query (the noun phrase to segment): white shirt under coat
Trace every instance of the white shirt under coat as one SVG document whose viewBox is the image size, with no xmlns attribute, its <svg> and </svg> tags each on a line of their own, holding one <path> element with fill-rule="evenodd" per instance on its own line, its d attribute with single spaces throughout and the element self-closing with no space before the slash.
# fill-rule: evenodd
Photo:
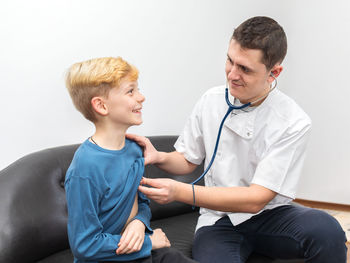
<svg viewBox="0 0 350 263">
<path fill-rule="evenodd" d="M 225 121 L 215 160 L 211 168 L 205 177 L 205 185 L 209 187 L 216 186 L 221 187 L 244 186 L 255 184 L 265 187 L 277 193 L 276 197 L 267 204 L 264 209 L 271 209 L 283 205 L 289 204 L 295 197 L 298 182 L 302 169 L 311 121 L 307 115 L 294 101 L 279 90 L 274 89 L 258 108 L 246 112 L 235 110 Z M 189 162 L 199 165 L 205 159 L 206 168 L 213 154 L 219 126 L 228 108 L 225 99 L 225 86 L 219 86 L 208 90 L 197 103 L 185 126 L 184 130 L 175 144 L 176 150 L 184 155 Z M 245 213 L 236 213 L 222 212 L 201 208 L 196 230 L 203 226 L 212 225 L 223 216 L 228 215 L 233 225 L 237 225 L 252 217 L 255 214 Z M 230 100 L 232 103 L 234 99 L 230 94 Z"/>
</svg>

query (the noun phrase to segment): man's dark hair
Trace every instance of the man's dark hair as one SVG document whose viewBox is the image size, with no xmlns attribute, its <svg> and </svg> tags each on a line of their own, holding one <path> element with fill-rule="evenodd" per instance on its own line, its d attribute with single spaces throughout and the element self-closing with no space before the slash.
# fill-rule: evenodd
<svg viewBox="0 0 350 263">
<path fill-rule="evenodd" d="M 282 27 L 274 20 L 268 17 L 258 16 L 249 19 L 242 23 L 239 27 L 235 29 L 233 33 L 232 38 L 239 43 L 242 48 L 255 49 L 261 50 L 263 54 L 262 62 L 266 67 L 268 71 L 277 63 L 281 63 L 283 60 L 287 52 L 287 39 L 284 31 Z"/>
</svg>

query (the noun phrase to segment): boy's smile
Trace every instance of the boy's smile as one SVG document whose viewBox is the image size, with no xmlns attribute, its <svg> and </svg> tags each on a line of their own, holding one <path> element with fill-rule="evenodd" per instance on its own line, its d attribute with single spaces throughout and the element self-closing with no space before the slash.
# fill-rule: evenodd
<svg viewBox="0 0 350 263">
<path fill-rule="evenodd" d="M 118 126 L 124 126 L 127 128 L 133 125 L 140 125 L 142 122 L 142 104 L 146 98 L 139 92 L 137 81 L 122 80 L 119 86 L 110 90 L 108 97 L 105 101 L 106 106 L 108 110 L 108 119 L 114 124 Z"/>
<path fill-rule="evenodd" d="M 138 113 L 141 114 L 142 106 L 141 108 L 133 110 L 134 113 Z"/>
</svg>

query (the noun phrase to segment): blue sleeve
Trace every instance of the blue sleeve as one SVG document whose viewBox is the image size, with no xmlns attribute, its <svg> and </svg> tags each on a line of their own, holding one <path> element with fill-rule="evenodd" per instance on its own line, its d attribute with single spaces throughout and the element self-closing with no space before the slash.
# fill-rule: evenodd
<svg viewBox="0 0 350 263">
<path fill-rule="evenodd" d="M 138 212 L 134 219 L 137 219 L 144 223 L 145 226 L 148 233 L 152 234 L 153 232 L 152 228 L 150 227 L 151 211 L 149 205 L 150 201 L 149 200 L 144 194 L 139 191 L 138 192 Z"/>
<path fill-rule="evenodd" d="M 145 235 L 144 243 L 140 251 L 129 254 L 117 255 L 116 252 L 121 235 L 114 235 L 109 233 L 105 233 L 98 216 L 99 210 L 99 201 L 102 196 L 91 181 L 89 179 L 76 176 L 71 176 L 65 183 L 68 212 L 68 237 L 72 252 L 75 258 L 85 261 L 109 261 L 107 260 L 123 261 L 132 260 L 144 257 L 149 256 L 152 248 L 152 244 L 148 234 Z"/>
</svg>

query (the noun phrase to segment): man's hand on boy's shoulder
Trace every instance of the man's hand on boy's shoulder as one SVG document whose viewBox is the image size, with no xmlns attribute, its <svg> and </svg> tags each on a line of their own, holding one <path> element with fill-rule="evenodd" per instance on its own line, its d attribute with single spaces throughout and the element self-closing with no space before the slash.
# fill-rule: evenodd
<svg viewBox="0 0 350 263">
<path fill-rule="evenodd" d="M 127 225 L 123 233 L 122 232 L 122 236 L 118 245 L 118 249 L 116 250 L 116 254 L 120 255 L 121 254 L 129 254 L 131 253 L 140 251 L 142 247 L 144 241 L 145 233 L 145 227 L 144 223 L 137 219 L 134 219 Z"/>
<path fill-rule="evenodd" d="M 159 162 L 160 158 L 159 152 L 156 150 L 148 138 L 146 138 L 146 137 L 133 134 L 126 134 L 126 138 L 127 138 L 134 141 L 140 146 L 143 148 L 144 159 L 144 163 L 145 165 L 150 164 L 155 164 Z"/>
</svg>

